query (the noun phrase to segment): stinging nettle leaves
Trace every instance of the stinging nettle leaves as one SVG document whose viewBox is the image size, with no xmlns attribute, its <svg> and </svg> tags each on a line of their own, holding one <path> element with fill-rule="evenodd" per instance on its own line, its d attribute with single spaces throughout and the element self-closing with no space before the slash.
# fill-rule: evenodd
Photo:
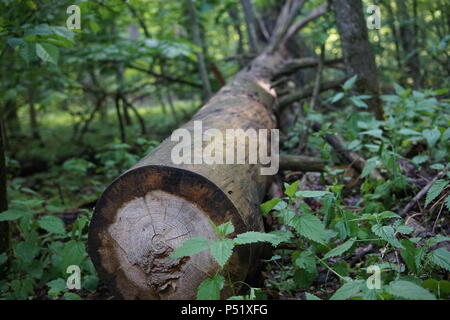
<svg viewBox="0 0 450 320">
<path fill-rule="evenodd" d="M 444 179 L 440 179 L 436 181 L 435 181 L 431 187 L 428 191 L 426 196 L 425 207 L 426 207 L 434 200 L 438 197 L 447 185 L 450 182 Z"/>
<path fill-rule="evenodd" d="M 430 292 L 422 287 L 412 282 L 408 281 L 401 280 L 397 280 L 390 283 L 386 290 L 391 294 L 398 297 L 410 300 L 436 300 L 435 296 Z"/>
<path fill-rule="evenodd" d="M 332 257 L 339 256 L 346 252 L 347 251 L 352 247 L 356 240 L 356 238 L 352 238 L 348 240 L 341 245 L 331 250 L 324 255 L 324 259 L 327 259 Z"/>
<path fill-rule="evenodd" d="M 205 250 L 209 247 L 208 241 L 206 238 L 200 237 L 196 237 L 187 240 L 178 248 L 174 250 L 170 257 L 173 258 L 180 258 L 186 256 L 190 256 L 198 253 Z"/>
</svg>

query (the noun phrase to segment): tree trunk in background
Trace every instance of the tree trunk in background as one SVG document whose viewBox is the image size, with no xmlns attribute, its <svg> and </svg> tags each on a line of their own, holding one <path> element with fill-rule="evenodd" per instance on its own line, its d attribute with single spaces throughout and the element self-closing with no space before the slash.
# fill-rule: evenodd
<svg viewBox="0 0 450 320">
<path fill-rule="evenodd" d="M 419 89 L 422 85 L 422 80 L 420 62 L 419 54 L 417 44 L 417 40 L 415 32 L 415 24 L 411 19 L 406 1 L 407 0 L 397 0 L 396 3 L 398 10 L 400 18 L 400 28 L 399 26 L 400 34 L 400 40 L 403 51 L 405 62 L 406 72 L 409 77 L 413 79 L 414 87 L 415 89 Z"/>
<path fill-rule="evenodd" d="M 250 48 L 253 53 L 257 53 L 259 50 L 258 41 L 256 33 L 256 19 L 251 0 L 241 0 L 242 8 L 243 6 L 244 15 L 246 23 L 249 42 Z"/>
<path fill-rule="evenodd" d="M 5 107 L 5 118 L 4 120 L 7 128 L 4 128 L 4 130 L 9 132 L 9 137 L 13 137 L 22 135 L 22 130 L 20 121 L 18 117 L 17 106 L 15 100 L 10 100 L 6 102 Z"/>
<path fill-rule="evenodd" d="M 192 33 L 194 44 L 198 47 L 198 51 L 196 53 L 200 74 L 202 79 L 203 87 L 206 99 L 207 101 L 212 95 L 212 91 L 211 86 L 208 75 L 207 70 L 205 59 L 203 52 L 203 49 L 200 32 L 195 5 L 192 0 L 188 0 L 189 14 L 190 16 Z"/>
<path fill-rule="evenodd" d="M 402 65 L 400 53 L 400 51 L 399 36 L 397 31 L 395 14 L 391 5 L 391 1 L 389 0 L 385 0 L 381 2 L 386 9 L 388 14 L 387 21 L 387 23 L 391 31 L 395 48 L 395 52 L 397 63 L 397 67 L 400 69 Z"/>
<path fill-rule="evenodd" d="M 3 118 L 0 112 L 0 213 L 8 209 L 7 198 L 6 173 L 5 156 L 5 150 L 3 130 Z M 0 222 L 0 254 L 9 252 L 10 240 L 9 226 L 8 222 Z M 2 276 L 2 271 L 0 267 L 0 276 Z"/>
<path fill-rule="evenodd" d="M 207 251 L 188 258 L 170 259 L 171 252 L 186 240 L 193 237 L 205 237 L 212 240 L 218 238 L 208 221 L 218 225 L 232 220 L 237 234 L 249 231 L 263 231 L 263 225 L 259 207 L 272 177 L 260 174 L 261 165 L 249 165 L 247 154 L 245 164 L 174 164 L 171 155 L 172 150 L 179 143 L 167 138 L 149 155 L 143 158 L 138 164 L 116 179 L 106 190 L 98 201 L 89 229 L 88 251 L 101 277 L 118 298 L 135 299 L 195 299 L 197 286 L 206 278 L 218 272 L 219 268 Z M 276 129 L 276 119 L 272 110 L 275 97 L 270 81 L 273 72 L 286 58 L 281 52 L 270 55 L 263 52 L 250 66 L 239 73 L 200 109 L 193 119 L 182 127 L 193 135 L 194 121 L 202 121 L 203 131 L 214 128 L 225 134 L 225 129 Z M 244 280 L 247 274 L 251 274 L 260 246 L 237 246 L 226 269 L 233 282 Z M 190 148 L 194 145 L 194 162 L 198 157 L 195 146 L 198 142 L 191 141 Z"/>
<path fill-rule="evenodd" d="M 355 86 L 355 90 L 360 94 L 366 94 L 371 95 L 372 99 L 366 100 L 370 111 L 375 115 L 378 120 L 384 120 L 384 115 L 382 103 L 380 97 L 380 89 L 378 79 L 378 73 L 374 55 L 368 37 L 368 32 L 362 4 L 361 0 L 332 0 L 334 10 L 336 15 L 337 25 L 342 45 L 342 49 L 347 71 L 350 76 L 357 75 L 358 79 Z"/>
<path fill-rule="evenodd" d="M 39 128 L 38 122 L 37 119 L 37 114 L 35 106 L 35 93 L 33 88 L 29 88 L 28 96 L 29 110 L 30 127 L 33 139 L 40 139 Z"/>
<path fill-rule="evenodd" d="M 233 6 L 228 9 L 228 13 L 231 19 L 233 27 L 238 35 L 238 46 L 237 51 L 239 66 L 242 68 L 244 64 L 243 59 L 244 51 L 243 40 L 243 36 L 241 26 L 241 22 L 239 16 L 239 11 Z"/>
</svg>

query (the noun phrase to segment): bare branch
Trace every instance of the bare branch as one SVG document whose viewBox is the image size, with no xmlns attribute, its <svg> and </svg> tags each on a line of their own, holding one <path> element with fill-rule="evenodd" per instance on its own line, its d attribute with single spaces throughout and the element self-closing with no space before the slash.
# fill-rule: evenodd
<svg viewBox="0 0 450 320">
<path fill-rule="evenodd" d="M 328 10 L 328 3 L 325 3 L 312 11 L 304 18 L 291 25 L 285 36 L 282 41 L 285 42 L 291 37 L 295 34 L 301 29 L 303 28 L 310 22 L 325 14 Z"/>
</svg>

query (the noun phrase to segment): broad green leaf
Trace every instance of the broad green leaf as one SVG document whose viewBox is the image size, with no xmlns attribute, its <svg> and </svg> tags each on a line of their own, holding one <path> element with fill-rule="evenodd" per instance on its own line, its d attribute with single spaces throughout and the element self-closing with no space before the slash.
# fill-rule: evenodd
<svg viewBox="0 0 450 320">
<path fill-rule="evenodd" d="M 82 300 L 82 299 L 78 294 L 71 292 L 68 292 L 64 293 L 64 299 L 67 300 Z"/>
<path fill-rule="evenodd" d="M 437 235 L 437 236 L 427 239 L 426 242 L 427 246 L 431 246 L 437 244 L 441 242 L 450 241 L 450 237 L 443 236 L 441 235 Z"/>
<path fill-rule="evenodd" d="M 404 248 L 400 250 L 400 252 L 401 256 L 407 267 L 409 271 L 413 273 L 417 273 L 421 266 L 423 255 L 424 257 L 424 250 L 420 248 L 417 248 L 410 240 L 406 239 L 401 239 L 401 243 Z"/>
<path fill-rule="evenodd" d="M 73 265 L 81 266 L 82 263 L 86 257 L 86 253 L 85 246 L 83 242 L 74 240 L 70 240 L 70 241 L 66 243 L 61 253 L 61 271 L 65 274 L 68 266 Z"/>
<path fill-rule="evenodd" d="M 353 280 L 347 282 L 342 286 L 334 293 L 330 299 L 331 300 L 346 300 L 353 297 L 362 295 L 363 286 L 365 285 L 365 281 L 363 280 Z"/>
<path fill-rule="evenodd" d="M 368 107 L 367 103 L 366 103 L 361 99 L 357 97 L 351 97 L 350 99 L 355 106 L 359 108 L 367 109 Z"/>
<path fill-rule="evenodd" d="M 429 157 L 424 155 L 418 155 L 411 159 L 411 160 L 415 165 L 419 165 L 426 162 L 427 160 L 428 162 Z"/>
<path fill-rule="evenodd" d="M 293 253 L 293 258 L 295 258 L 294 263 L 295 266 L 306 271 L 311 274 L 317 275 L 316 259 L 313 253 L 309 250 L 305 250 L 305 251 L 300 252 L 296 258 L 294 254 Z"/>
<path fill-rule="evenodd" d="M 449 210 L 450 212 L 450 195 L 448 196 L 447 196 L 445 200 L 445 204 L 448 211 Z"/>
<path fill-rule="evenodd" d="M 350 90 L 354 85 L 357 80 L 358 76 L 356 75 L 355 75 L 349 79 L 343 84 L 342 88 L 346 91 Z"/>
<path fill-rule="evenodd" d="M 332 97 L 330 101 L 331 103 L 335 103 L 340 100 L 344 97 L 344 93 L 340 92 L 338 93 Z"/>
<path fill-rule="evenodd" d="M 321 221 L 315 216 L 311 214 L 304 214 L 299 216 L 298 215 L 293 218 L 290 224 L 300 235 L 305 237 L 316 242 L 323 244 L 326 237 L 325 229 Z"/>
<path fill-rule="evenodd" d="M 39 58 L 44 62 L 49 62 L 56 65 L 58 63 L 59 55 L 59 49 L 55 46 L 51 44 L 47 43 L 36 43 L 36 53 Z"/>
<path fill-rule="evenodd" d="M 270 200 L 260 205 L 260 206 L 262 213 L 264 216 L 268 214 L 268 213 L 282 200 L 278 198 L 274 198 Z"/>
<path fill-rule="evenodd" d="M 323 300 L 321 299 L 315 295 L 310 293 L 305 292 L 307 293 L 305 293 L 306 300 L 314 301 L 317 300 Z"/>
<path fill-rule="evenodd" d="M 285 191 L 284 193 L 289 197 L 293 197 L 298 189 L 298 184 L 299 186 L 300 181 L 296 181 L 290 185 L 289 184 L 285 184 Z"/>
<path fill-rule="evenodd" d="M 323 197 L 323 196 L 331 194 L 329 191 L 315 191 L 303 190 L 295 193 L 295 196 L 300 197 L 306 198 L 310 198 Z"/>
<path fill-rule="evenodd" d="M 210 245 L 210 250 L 211 254 L 213 257 L 219 264 L 222 268 L 225 265 L 232 254 L 234 246 L 234 241 L 231 239 L 222 239 L 224 240 L 219 240 L 213 241 Z"/>
<path fill-rule="evenodd" d="M 174 250 L 170 257 L 173 258 L 180 258 L 186 256 L 191 256 L 207 249 L 208 247 L 208 241 L 206 238 L 200 237 L 194 237 L 196 238 L 191 238 L 187 240 L 178 248 Z"/>
<path fill-rule="evenodd" d="M 49 232 L 50 233 L 61 234 L 65 234 L 66 232 L 64 223 L 61 218 L 58 217 L 54 215 L 46 215 L 38 220 L 38 223 L 41 228 Z"/>
<path fill-rule="evenodd" d="M 391 226 L 383 226 L 379 224 L 374 224 L 371 229 L 375 234 L 395 247 L 399 248 L 403 248 L 403 247 L 399 241 L 395 236 L 394 233 L 395 233 L 395 229 Z"/>
<path fill-rule="evenodd" d="M 56 297 L 62 292 L 67 290 L 67 287 L 66 282 L 64 279 L 60 278 L 53 280 L 46 283 L 46 284 L 49 288 L 48 295 L 52 297 Z"/>
<path fill-rule="evenodd" d="M 39 254 L 39 248 L 38 244 L 34 241 L 20 241 L 22 242 L 18 242 L 15 246 L 15 253 L 18 259 L 19 258 L 23 263 L 27 264 L 31 263 L 35 257 Z"/>
<path fill-rule="evenodd" d="M 432 201 L 438 197 L 447 185 L 450 182 L 444 179 L 440 179 L 436 181 L 435 181 L 431 187 L 428 191 L 426 197 L 425 207 L 427 207 Z"/>
<path fill-rule="evenodd" d="M 450 252 L 444 248 L 438 248 L 430 253 L 429 256 L 430 261 L 436 265 L 447 270 L 448 271 L 450 271 Z"/>
<path fill-rule="evenodd" d="M 27 213 L 23 210 L 15 209 L 10 209 L 0 213 L 0 222 L 5 221 L 11 221 L 16 220 L 20 218 L 26 214 Z"/>
<path fill-rule="evenodd" d="M 237 237 L 233 239 L 234 243 L 237 245 L 247 244 L 259 242 L 270 242 L 273 246 L 277 246 L 279 243 L 289 241 L 292 235 L 289 231 L 281 231 L 269 233 L 265 233 L 257 232 L 250 231 L 242 234 L 237 235 Z"/>
<path fill-rule="evenodd" d="M 327 259 L 333 257 L 342 255 L 344 253 L 352 247 L 356 240 L 356 238 L 351 238 L 339 246 L 331 250 L 324 255 L 324 259 Z"/>
<path fill-rule="evenodd" d="M 427 129 L 422 132 L 423 137 L 427 140 L 428 145 L 431 147 L 433 147 L 439 139 L 441 135 L 440 131 L 436 128 L 432 129 Z"/>
<path fill-rule="evenodd" d="M 432 293 L 418 285 L 412 282 L 408 281 L 401 280 L 397 280 L 390 283 L 386 290 L 389 293 L 397 297 L 398 297 L 410 300 L 436 300 L 435 296 Z"/>
<path fill-rule="evenodd" d="M 361 177 L 364 178 L 370 175 L 376 167 L 377 165 L 377 160 L 376 158 L 372 158 L 367 161 L 365 166 L 361 174 Z"/>
<path fill-rule="evenodd" d="M 216 227 L 213 223 L 211 223 L 216 232 L 219 236 L 226 236 L 234 232 L 234 227 L 231 221 L 229 221 Z"/>
<path fill-rule="evenodd" d="M 199 286 L 197 290 L 197 300 L 220 300 L 220 293 L 222 289 L 224 286 L 224 277 L 221 275 L 217 275 L 212 278 L 208 278 L 203 281 Z"/>
</svg>

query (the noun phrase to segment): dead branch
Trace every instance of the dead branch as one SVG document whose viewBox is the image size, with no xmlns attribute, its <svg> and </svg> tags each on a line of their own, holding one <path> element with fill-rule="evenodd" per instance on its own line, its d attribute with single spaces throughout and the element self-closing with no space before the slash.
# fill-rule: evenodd
<svg viewBox="0 0 450 320">
<path fill-rule="evenodd" d="M 297 171 L 308 172 L 319 172 L 324 171 L 324 167 L 325 165 L 323 160 L 319 158 L 309 157 L 305 156 L 291 155 L 280 155 L 280 169 L 285 170 Z"/>
<path fill-rule="evenodd" d="M 411 210 L 415 207 L 418 202 L 422 199 L 434 183 L 435 182 L 446 174 L 446 169 L 438 174 L 423 187 L 416 195 L 399 213 L 400 216 L 403 217 Z"/>
</svg>

